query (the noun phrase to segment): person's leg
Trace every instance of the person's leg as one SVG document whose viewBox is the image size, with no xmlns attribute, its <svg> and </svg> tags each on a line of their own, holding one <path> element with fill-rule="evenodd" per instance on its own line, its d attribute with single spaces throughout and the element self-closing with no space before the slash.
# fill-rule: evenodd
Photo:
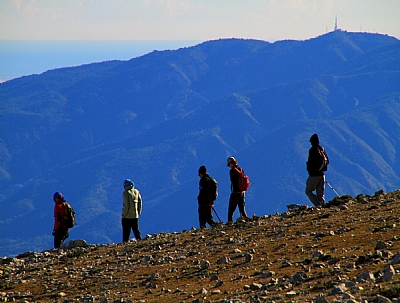
<svg viewBox="0 0 400 303">
<path fill-rule="evenodd" d="M 325 182 L 325 177 L 324 175 L 319 178 L 319 181 L 316 186 L 316 191 L 319 205 L 323 205 L 325 202 L 324 196 Z"/>
<path fill-rule="evenodd" d="M 245 194 L 244 192 L 240 194 L 237 194 L 238 198 L 238 207 L 242 217 L 248 218 L 247 217 L 247 215 L 245 207 Z"/>
<path fill-rule="evenodd" d="M 200 228 L 205 228 L 206 226 L 206 215 L 205 208 L 207 207 L 199 205 L 198 211 L 199 215 L 199 224 Z"/>
<path fill-rule="evenodd" d="M 212 206 L 207 206 L 205 211 L 205 215 L 206 215 L 205 217 L 206 221 L 210 226 L 214 226 L 216 223 L 213 218 L 212 210 Z"/>
<path fill-rule="evenodd" d="M 236 211 L 237 204 L 237 200 L 235 196 L 235 193 L 231 193 L 229 202 L 228 211 L 228 222 L 233 222 L 233 216 L 235 209 Z"/>
<path fill-rule="evenodd" d="M 129 240 L 130 234 L 130 230 L 131 228 L 128 219 L 124 218 L 122 218 L 122 234 L 123 242 L 128 242 Z"/>
<path fill-rule="evenodd" d="M 65 239 L 67 239 L 69 235 L 68 230 L 69 229 L 60 228 L 59 229 L 55 231 L 54 240 L 54 248 L 58 248 L 63 244 Z"/>
<path fill-rule="evenodd" d="M 305 192 L 309 199 L 315 206 L 319 206 L 320 203 L 318 198 L 317 195 L 314 194 L 313 191 L 316 190 L 318 182 L 318 177 L 313 177 L 309 176 L 306 183 L 306 190 Z"/>
<path fill-rule="evenodd" d="M 132 228 L 134 235 L 137 240 L 141 240 L 141 234 L 139 230 L 139 219 L 137 218 L 133 219 L 131 219 L 132 221 Z"/>
<path fill-rule="evenodd" d="M 58 248 L 60 247 L 62 243 L 62 239 L 58 236 L 57 235 L 56 233 L 54 236 L 54 248 Z"/>
</svg>

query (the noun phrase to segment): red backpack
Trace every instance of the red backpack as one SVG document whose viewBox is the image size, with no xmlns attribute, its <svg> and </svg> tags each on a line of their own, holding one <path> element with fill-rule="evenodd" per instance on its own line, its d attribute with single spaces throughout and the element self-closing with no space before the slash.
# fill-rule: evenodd
<svg viewBox="0 0 400 303">
<path fill-rule="evenodd" d="M 235 170 L 239 173 L 238 184 L 237 183 L 238 188 L 242 191 L 247 191 L 250 185 L 249 177 L 245 174 L 243 169 L 241 168 L 235 167 Z"/>
</svg>

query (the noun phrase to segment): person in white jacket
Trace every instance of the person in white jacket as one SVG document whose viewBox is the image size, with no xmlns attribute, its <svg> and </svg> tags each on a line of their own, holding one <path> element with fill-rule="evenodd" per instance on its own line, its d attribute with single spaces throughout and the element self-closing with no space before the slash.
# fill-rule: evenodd
<svg viewBox="0 0 400 303">
<path fill-rule="evenodd" d="M 131 228 L 134 235 L 137 240 L 141 240 L 141 234 L 139 230 L 139 217 L 142 211 L 142 199 L 139 191 L 134 188 L 134 183 L 130 179 L 126 179 L 123 184 L 125 190 L 122 195 L 123 202 L 122 217 L 122 224 L 123 242 L 129 242 L 130 234 Z"/>
</svg>

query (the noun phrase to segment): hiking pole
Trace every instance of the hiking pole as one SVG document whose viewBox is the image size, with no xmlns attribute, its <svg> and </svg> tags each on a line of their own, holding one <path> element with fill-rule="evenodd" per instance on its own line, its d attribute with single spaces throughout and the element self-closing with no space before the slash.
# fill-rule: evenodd
<svg viewBox="0 0 400 303">
<path fill-rule="evenodd" d="M 214 208 L 213 206 L 212 208 L 213 210 L 220 222 L 222 222 L 220 218 Z"/>
<path fill-rule="evenodd" d="M 337 197 L 341 197 L 340 196 L 334 188 L 326 181 L 325 182 L 333 191 L 336 195 Z"/>
</svg>

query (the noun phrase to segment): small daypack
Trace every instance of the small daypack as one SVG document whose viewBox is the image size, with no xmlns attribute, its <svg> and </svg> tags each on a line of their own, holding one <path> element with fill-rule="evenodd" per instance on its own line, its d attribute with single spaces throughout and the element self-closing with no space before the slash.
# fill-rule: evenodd
<svg viewBox="0 0 400 303">
<path fill-rule="evenodd" d="M 239 173 L 238 184 L 237 183 L 238 188 L 242 191 L 247 191 L 250 185 L 249 177 L 245 174 L 243 169 L 241 168 L 235 167 L 235 170 Z"/>
<path fill-rule="evenodd" d="M 71 228 L 76 224 L 75 213 L 74 209 L 72 207 L 68 202 L 64 201 L 63 202 L 65 212 L 63 220 L 63 225 L 68 228 Z"/>
<path fill-rule="evenodd" d="M 218 195 L 218 183 L 215 179 L 210 176 L 209 177 L 209 182 L 208 180 L 209 186 L 209 197 L 210 201 L 215 201 L 217 199 Z"/>
<path fill-rule="evenodd" d="M 321 171 L 327 171 L 328 169 L 329 160 L 325 151 L 323 147 L 319 148 L 320 147 L 317 147 L 320 157 L 318 164 L 318 170 Z"/>
</svg>

